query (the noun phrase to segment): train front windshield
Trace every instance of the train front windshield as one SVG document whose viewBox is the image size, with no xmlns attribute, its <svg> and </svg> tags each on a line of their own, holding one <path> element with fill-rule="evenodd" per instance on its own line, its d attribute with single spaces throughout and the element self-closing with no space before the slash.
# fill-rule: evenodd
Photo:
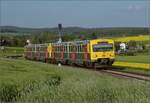
<svg viewBox="0 0 150 103">
<path fill-rule="evenodd" d="M 113 44 L 109 44 L 108 43 L 104 44 L 97 44 L 93 45 L 93 52 L 99 52 L 108 51 L 112 51 L 113 49 Z"/>
</svg>

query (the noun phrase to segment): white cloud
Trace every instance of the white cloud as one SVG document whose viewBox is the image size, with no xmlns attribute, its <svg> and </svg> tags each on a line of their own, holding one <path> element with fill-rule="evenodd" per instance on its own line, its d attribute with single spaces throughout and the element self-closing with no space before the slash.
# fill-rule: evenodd
<svg viewBox="0 0 150 103">
<path fill-rule="evenodd" d="M 142 6 L 138 5 L 129 5 L 128 8 L 128 10 L 133 11 L 138 11 L 142 9 Z"/>
</svg>

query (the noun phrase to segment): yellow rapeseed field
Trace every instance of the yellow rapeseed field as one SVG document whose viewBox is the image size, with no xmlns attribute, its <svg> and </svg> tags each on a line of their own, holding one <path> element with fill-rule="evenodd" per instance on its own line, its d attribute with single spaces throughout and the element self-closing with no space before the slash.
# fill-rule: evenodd
<svg viewBox="0 0 150 103">
<path fill-rule="evenodd" d="M 121 37 L 111 38 L 116 41 L 127 42 L 132 40 L 137 41 L 150 41 L 150 35 L 141 35 L 137 36 L 133 36 Z"/>
<path fill-rule="evenodd" d="M 122 62 L 116 62 L 112 65 L 117 66 L 130 67 L 135 68 L 139 68 L 143 69 L 150 70 L 150 64 L 142 63 L 136 63 Z"/>
</svg>

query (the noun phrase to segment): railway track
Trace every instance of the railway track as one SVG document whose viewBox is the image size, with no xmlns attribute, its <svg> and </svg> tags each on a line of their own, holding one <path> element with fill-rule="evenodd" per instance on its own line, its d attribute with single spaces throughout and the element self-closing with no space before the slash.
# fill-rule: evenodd
<svg viewBox="0 0 150 103">
<path fill-rule="evenodd" d="M 129 72 L 124 71 L 120 70 L 123 68 L 111 67 L 106 67 L 102 68 L 102 67 L 99 69 L 89 67 L 91 68 L 89 68 L 81 66 L 73 66 L 71 67 L 75 67 L 79 68 L 77 67 L 81 68 L 85 69 L 85 68 L 94 71 L 92 70 L 96 71 L 95 70 L 99 72 L 109 74 L 116 77 L 122 78 L 135 79 L 139 80 L 146 81 L 150 82 L 150 75 L 142 74 L 143 73 Z"/>
<path fill-rule="evenodd" d="M 118 69 L 119 68 L 111 67 L 107 67 L 109 68 L 105 67 L 100 69 L 90 68 L 85 67 L 81 66 L 77 65 L 79 66 L 75 65 L 77 66 L 71 66 L 74 67 L 81 68 L 86 69 L 84 68 L 91 70 L 95 70 L 99 72 L 110 74 L 114 76 L 126 78 L 131 78 L 145 81 L 149 81 L 150 83 L 150 75 L 145 75 L 138 73 L 125 72 Z M 68 67 L 68 65 L 63 65 L 66 66 Z M 19 56 L 20 58 L 20 55 Z"/>
<path fill-rule="evenodd" d="M 73 66 L 71 67 L 75 67 L 79 68 L 77 67 L 81 68 L 85 69 L 85 68 L 90 70 L 93 71 L 93 70 L 96 71 L 103 73 L 109 74 L 116 77 L 122 78 L 135 79 L 139 80 L 146 81 L 150 82 L 150 75 L 143 74 L 134 72 L 127 72 L 120 70 L 122 68 L 118 69 L 120 68 L 110 67 L 106 67 L 99 69 L 94 68 L 90 68 L 79 66 Z"/>
<path fill-rule="evenodd" d="M 101 72 L 113 75 L 114 76 L 122 77 L 127 78 L 131 78 L 145 81 L 149 81 L 150 83 L 150 76 L 146 75 L 141 75 L 143 74 L 139 75 L 141 74 L 131 73 L 127 72 L 129 73 L 126 72 L 114 70 L 110 70 L 106 69 L 108 70 L 104 69 L 106 70 L 100 70 L 100 72 Z M 99 71 L 99 70 L 98 69 L 98 71 Z"/>
</svg>

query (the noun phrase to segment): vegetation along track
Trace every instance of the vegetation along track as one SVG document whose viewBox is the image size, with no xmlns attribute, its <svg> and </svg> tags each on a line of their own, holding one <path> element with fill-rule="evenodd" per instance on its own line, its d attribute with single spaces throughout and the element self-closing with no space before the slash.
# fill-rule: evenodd
<svg viewBox="0 0 150 103">
<path fill-rule="evenodd" d="M 81 66 L 74 66 L 77 67 L 81 68 L 85 69 L 85 68 L 93 71 L 94 70 L 98 71 L 98 72 L 110 74 L 113 76 L 117 77 L 135 79 L 139 80 L 146 81 L 150 82 L 150 75 L 149 75 L 138 73 L 133 72 L 135 73 L 131 72 L 129 72 L 121 71 L 122 68 L 112 67 L 108 67 L 94 68 L 89 68 Z M 67 66 L 69 65 L 64 65 Z"/>
<path fill-rule="evenodd" d="M 138 73 L 133 73 L 121 71 L 119 68 L 111 67 L 108 68 L 106 67 L 98 69 L 89 68 L 91 69 L 89 70 L 94 70 L 104 73 L 110 74 L 114 76 L 121 77 L 132 78 L 140 80 L 149 81 L 150 83 L 150 75 L 146 75 Z M 75 66 L 78 67 L 84 68 L 86 67 L 79 66 Z M 67 66 L 69 65 L 64 65 Z"/>
<path fill-rule="evenodd" d="M 120 71 L 112 69 L 102 69 L 104 70 L 100 70 L 100 72 L 107 73 L 111 74 L 115 76 L 128 78 L 132 78 L 140 80 L 149 81 L 150 83 L 150 76 L 149 75 L 145 75 L 137 73 L 132 73 Z"/>
</svg>

